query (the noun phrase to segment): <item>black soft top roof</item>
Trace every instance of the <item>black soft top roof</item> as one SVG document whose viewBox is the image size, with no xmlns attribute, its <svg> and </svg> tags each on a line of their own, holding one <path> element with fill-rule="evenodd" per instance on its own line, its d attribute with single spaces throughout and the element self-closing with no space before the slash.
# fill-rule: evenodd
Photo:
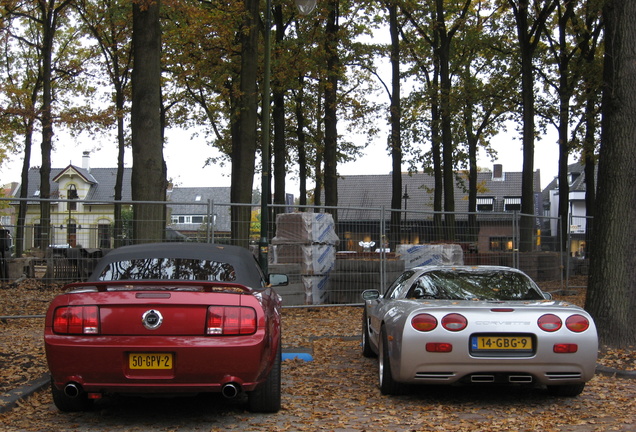
<svg viewBox="0 0 636 432">
<path fill-rule="evenodd" d="M 229 264 L 234 268 L 236 276 L 235 282 L 252 288 L 259 289 L 264 287 L 264 280 L 263 275 L 253 254 L 247 249 L 237 246 L 202 243 L 189 243 L 167 242 L 165 243 L 153 243 L 125 246 L 112 250 L 98 262 L 88 280 L 93 281 L 99 281 L 99 276 L 108 265 L 114 262 L 133 259 L 154 258 L 181 258 L 210 260 Z"/>
</svg>

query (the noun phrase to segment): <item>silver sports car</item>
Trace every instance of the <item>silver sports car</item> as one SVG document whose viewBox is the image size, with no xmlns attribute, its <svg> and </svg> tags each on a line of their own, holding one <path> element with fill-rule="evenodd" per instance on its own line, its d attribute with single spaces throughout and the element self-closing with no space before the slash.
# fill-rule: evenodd
<svg viewBox="0 0 636 432">
<path fill-rule="evenodd" d="M 513 268 L 492 266 L 428 266 L 409 269 L 396 279 L 383 296 L 377 289 L 363 292 L 364 304 L 362 354 L 368 357 L 379 356 L 379 386 L 383 394 L 400 394 L 407 384 L 446 384 L 501 383 L 546 386 L 550 393 L 561 396 L 577 396 L 594 374 L 598 345 L 597 333 L 592 317 L 583 309 L 566 302 L 552 300 L 551 295 L 543 292 L 526 274 Z"/>
</svg>

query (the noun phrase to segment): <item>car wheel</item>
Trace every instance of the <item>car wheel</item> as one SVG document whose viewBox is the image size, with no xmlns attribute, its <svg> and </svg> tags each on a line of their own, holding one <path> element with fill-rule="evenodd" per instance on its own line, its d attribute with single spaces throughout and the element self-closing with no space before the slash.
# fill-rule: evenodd
<svg viewBox="0 0 636 432">
<path fill-rule="evenodd" d="M 373 350 L 370 344 L 369 337 L 369 330 L 367 313 L 365 308 L 363 313 L 362 334 L 362 353 L 364 357 L 371 358 L 378 356 Z"/>
<path fill-rule="evenodd" d="M 404 389 L 404 385 L 397 382 L 393 379 L 390 360 L 387 334 L 384 326 L 382 326 L 379 341 L 378 353 L 379 377 L 379 385 L 381 393 L 385 395 L 398 395 L 403 393 Z"/>
<path fill-rule="evenodd" d="M 76 397 L 71 397 L 66 395 L 63 390 L 58 390 L 51 378 L 51 391 L 53 402 L 58 409 L 63 412 L 76 412 L 88 410 L 92 404 L 93 400 L 88 398 L 87 394 L 84 392 L 80 392 Z"/>
<path fill-rule="evenodd" d="M 547 387 L 549 394 L 554 396 L 567 397 L 574 397 L 580 395 L 583 390 L 585 386 L 585 383 L 577 383 L 579 384 L 559 385 L 551 385 Z"/>
<path fill-rule="evenodd" d="M 275 357 L 274 363 L 266 380 L 260 385 L 248 394 L 249 411 L 257 413 L 274 413 L 279 411 L 281 407 L 281 345 L 279 340 L 278 352 Z"/>
</svg>

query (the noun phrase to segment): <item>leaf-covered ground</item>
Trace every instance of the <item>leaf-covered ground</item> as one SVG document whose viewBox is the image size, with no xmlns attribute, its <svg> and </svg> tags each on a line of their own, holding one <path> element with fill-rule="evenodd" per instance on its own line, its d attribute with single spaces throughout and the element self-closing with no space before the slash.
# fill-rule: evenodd
<svg viewBox="0 0 636 432">
<path fill-rule="evenodd" d="M 85 430 L 163 430 L 214 431 L 218 430 L 291 431 L 367 431 L 380 430 L 403 431 L 577 431 L 636 430 L 636 380 L 597 376 L 589 382 L 581 397 L 560 399 L 548 396 L 545 391 L 510 388 L 495 389 L 490 388 L 421 387 L 401 397 L 383 397 L 377 387 L 377 360 L 362 357 L 360 351 L 361 307 L 285 308 L 283 314 L 283 346 L 312 349 L 314 361 L 288 360 L 283 363 L 283 410 L 277 415 L 258 415 L 245 412 L 244 405 L 214 396 L 206 396 L 193 399 L 103 399 L 91 412 L 75 414 L 60 414 L 52 404 L 48 390 L 37 393 L 12 410 L 0 416 L 3 427 L 6 431 Z M 0 391 L 4 393 L 38 378 L 47 371 L 42 340 L 43 318 L 22 318 L 0 320 Z M 50 299 L 61 291 L 61 287 L 43 287 L 33 283 L 0 289 L 0 316 L 44 314 Z M 627 370 L 636 370 L 634 350 L 609 350 L 601 354 L 600 364 Z M 572 303 L 583 304 L 584 290 L 566 297 Z"/>
</svg>

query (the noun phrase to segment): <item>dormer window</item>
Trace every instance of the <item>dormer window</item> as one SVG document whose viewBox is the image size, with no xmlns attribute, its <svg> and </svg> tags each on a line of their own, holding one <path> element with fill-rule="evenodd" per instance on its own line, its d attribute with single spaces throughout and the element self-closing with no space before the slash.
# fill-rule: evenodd
<svg viewBox="0 0 636 432">
<path fill-rule="evenodd" d="M 476 199 L 476 210 L 479 212 L 492 212 L 494 209 L 494 198 L 492 197 L 481 197 Z"/>
<path fill-rule="evenodd" d="M 508 212 L 517 211 L 521 211 L 521 198 L 519 197 L 508 197 L 504 198 L 504 211 Z"/>
<path fill-rule="evenodd" d="M 568 172 L 569 178 L 569 186 L 572 186 L 574 182 L 578 179 L 581 174 L 582 173 L 576 172 L 570 172 L 569 174 Z"/>
<path fill-rule="evenodd" d="M 200 202 L 202 198 L 202 196 L 200 195 L 196 195 L 195 197 L 195 201 L 198 202 Z"/>
</svg>

